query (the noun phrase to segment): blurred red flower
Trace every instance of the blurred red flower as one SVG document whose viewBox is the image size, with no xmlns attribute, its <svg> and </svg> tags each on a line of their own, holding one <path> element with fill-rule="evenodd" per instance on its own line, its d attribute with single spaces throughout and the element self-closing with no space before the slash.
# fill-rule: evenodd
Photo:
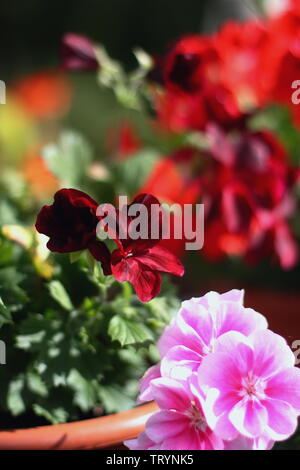
<svg viewBox="0 0 300 470">
<path fill-rule="evenodd" d="M 220 60 L 219 70 L 220 74 L 219 79 L 223 85 L 229 89 L 234 95 L 238 102 L 241 109 L 245 112 L 260 105 L 267 99 L 263 92 L 264 74 L 261 73 L 262 62 L 264 58 L 263 49 L 264 44 L 268 36 L 267 29 L 263 22 L 257 20 L 240 23 L 236 22 L 227 22 L 221 29 L 216 36 L 215 42 Z"/>
<path fill-rule="evenodd" d="M 164 89 L 154 92 L 155 106 L 161 123 L 172 131 L 179 132 L 190 130 L 204 130 L 207 123 L 216 121 L 225 127 L 231 127 L 237 125 L 244 118 L 235 95 L 222 79 L 220 67 L 222 62 L 219 52 L 216 47 L 216 42 L 214 37 L 195 35 L 185 37 L 177 42 L 161 62 Z"/>
<path fill-rule="evenodd" d="M 43 71 L 26 77 L 18 81 L 12 89 L 14 96 L 29 115 L 35 118 L 51 118 L 62 115 L 69 109 L 71 97 L 71 88 L 69 82 L 65 77 L 58 73 L 50 71 Z"/>
<path fill-rule="evenodd" d="M 268 38 L 262 50 L 264 59 L 262 74 L 265 91 L 269 97 L 269 102 L 284 105 L 289 108 L 296 124 L 299 129 L 300 123 L 300 112 L 299 107 L 293 102 L 292 97 L 294 90 L 292 87 L 293 82 L 300 79 L 300 5 L 295 3 L 295 5 L 291 4 L 290 8 L 286 10 L 283 14 L 269 20 L 267 24 L 268 30 Z"/>
<path fill-rule="evenodd" d="M 194 204 L 199 200 L 201 189 L 198 178 L 192 177 L 192 172 L 193 164 L 199 164 L 199 152 L 195 149 L 191 147 L 186 147 L 158 161 L 140 191 L 157 195 L 160 201 L 169 205 L 178 204 L 182 207 L 186 204 Z M 186 240 L 183 234 L 181 239 L 175 238 L 176 228 L 180 223 L 182 232 L 184 235 L 183 219 L 176 211 L 170 212 L 170 239 L 162 239 L 160 244 L 177 256 L 181 257 L 184 253 Z"/>
<path fill-rule="evenodd" d="M 125 120 L 120 123 L 119 127 L 113 126 L 108 129 L 106 142 L 106 146 L 109 152 L 110 152 L 120 159 L 125 159 L 130 156 L 137 152 L 142 146 L 142 144 L 131 122 Z"/>
<path fill-rule="evenodd" d="M 291 191 L 299 175 L 298 170 L 290 166 L 284 149 L 274 136 L 268 132 L 245 132 L 231 140 L 224 132 L 215 126 L 209 128 L 210 148 L 212 161 L 203 177 L 202 185 L 203 191 L 203 198 L 206 209 L 206 219 L 204 252 L 208 257 L 218 259 L 226 254 L 245 256 L 253 260 L 255 253 L 260 254 L 264 252 L 275 253 L 278 257 L 283 268 L 290 268 L 296 263 L 298 255 L 296 244 L 291 234 L 288 223 L 288 218 L 295 212 L 295 203 Z"/>
<path fill-rule="evenodd" d="M 23 173 L 25 180 L 29 184 L 30 190 L 33 195 L 38 198 L 43 198 L 48 195 L 52 194 L 54 191 L 58 189 L 59 183 L 56 177 L 50 172 L 45 163 L 43 159 L 39 154 L 34 152 L 30 152 L 25 156 L 21 169 Z"/>
</svg>

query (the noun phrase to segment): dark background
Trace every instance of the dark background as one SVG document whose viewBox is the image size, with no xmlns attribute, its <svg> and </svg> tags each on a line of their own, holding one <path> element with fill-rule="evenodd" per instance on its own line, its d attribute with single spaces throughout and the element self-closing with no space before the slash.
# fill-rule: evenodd
<svg viewBox="0 0 300 470">
<path fill-rule="evenodd" d="M 75 32 L 84 34 L 105 45 L 112 56 L 121 60 L 129 66 L 132 64 L 131 49 L 135 46 L 140 46 L 150 53 L 160 53 L 169 41 L 185 33 L 214 30 L 226 18 L 244 18 L 255 13 L 254 0 L 85 0 L 1 0 L 0 9 L 0 49 L 1 79 L 8 81 L 41 68 L 57 66 L 59 62 L 59 48 L 62 35 L 66 32 Z"/>
</svg>

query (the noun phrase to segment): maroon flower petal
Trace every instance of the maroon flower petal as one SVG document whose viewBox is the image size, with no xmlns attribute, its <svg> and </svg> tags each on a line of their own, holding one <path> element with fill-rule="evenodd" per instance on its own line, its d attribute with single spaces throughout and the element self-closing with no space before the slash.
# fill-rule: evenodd
<svg viewBox="0 0 300 470">
<path fill-rule="evenodd" d="M 161 246 L 158 245 L 149 249 L 145 253 L 138 255 L 138 259 L 141 264 L 145 267 L 152 270 L 165 272 L 180 276 L 184 275 L 184 268 L 182 264 L 178 258 L 168 250 Z"/>
<path fill-rule="evenodd" d="M 64 188 L 58 191 L 57 191 L 54 197 L 54 201 L 61 204 L 65 204 L 74 205 L 77 207 L 86 207 L 88 206 L 95 210 L 97 209 L 98 203 L 92 198 L 87 194 L 82 191 L 76 189 L 68 188 Z"/>
<path fill-rule="evenodd" d="M 111 262 L 111 256 L 110 252 L 104 242 L 102 242 L 97 240 L 89 244 L 88 248 L 94 258 L 101 263 L 104 275 L 108 275 L 112 274 L 110 262 Z"/>
<path fill-rule="evenodd" d="M 35 225 L 36 229 L 39 233 L 44 234 L 50 237 L 56 233 L 56 220 L 54 216 L 52 206 L 44 206 L 40 211 L 37 217 L 36 223 Z"/>
<path fill-rule="evenodd" d="M 86 249 L 91 242 L 96 239 L 96 228 L 98 221 L 96 215 L 97 205 L 96 201 L 82 191 L 71 189 L 62 189 L 55 194 L 53 205 L 43 207 L 37 217 L 36 226 L 37 231 L 51 237 L 47 244 L 50 251 L 56 252 L 65 253 Z"/>
<path fill-rule="evenodd" d="M 147 269 L 141 264 L 137 258 L 132 257 L 124 258 L 119 250 L 115 250 L 112 254 L 112 263 L 111 261 L 112 272 L 115 278 L 119 281 L 129 281 L 133 286 L 139 299 L 143 302 L 147 302 L 159 294 L 161 286 L 161 279 L 159 273 Z"/>
</svg>

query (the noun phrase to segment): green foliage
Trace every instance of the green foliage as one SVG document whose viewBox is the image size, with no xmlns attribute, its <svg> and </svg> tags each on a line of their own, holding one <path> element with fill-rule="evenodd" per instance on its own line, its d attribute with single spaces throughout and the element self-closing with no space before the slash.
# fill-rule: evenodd
<svg viewBox="0 0 300 470">
<path fill-rule="evenodd" d="M 143 185 L 147 177 L 150 173 L 159 157 L 159 155 L 156 151 L 150 150 L 144 150 L 137 153 L 129 159 L 118 163 L 113 169 L 113 176 L 115 185 L 119 193 L 122 194 L 134 195 Z"/>
<path fill-rule="evenodd" d="M 52 280 L 48 285 L 49 290 L 51 297 L 59 303 L 65 310 L 70 311 L 74 308 L 67 292 L 61 282 L 57 280 Z"/>
<path fill-rule="evenodd" d="M 68 187 L 79 187 L 83 184 L 87 166 L 92 160 L 92 153 L 89 145 L 83 137 L 71 131 L 69 131 L 62 134 L 58 144 L 50 144 L 44 148 L 43 156 L 49 170 L 61 181 L 63 186 Z"/>
<path fill-rule="evenodd" d="M 51 423 L 59 423 L 105 413 L 117 412 L 131 408 L 135 403 L 138 381 L 153 359 L 153 347 L 162 329 L 170 320 L 173 313 L 175 293 L 164 285 L 162 297 L 147 304 L 140 303 L 129 284 L 116 282 L 112 276 L 104 276 L 99 264 L 84 252 L 75 257 L 60 255 L 51 256 L 55 267 L 52 279 L 44 280 L 40 278 L 27 251 L 13 242 L 3 239 L 0 255 L 0 337 L 6 344 L 6 365 L 0 366 L 0 378 L 2 385 L 0 392 L 0 412 L 8 412 L 14 417 L 30 411 Z"/>
<path fill-rule="evenodd" d="M 145 327 L 142 323 L 125 318 L 123 318 L 119 315 L 115 315 L 110 321 L 109 325 L 108 332 L 113 341 L 118 341 L 121 345 L 121 346 L 142 344 L 147 341 L 152 341 L 153 337 L 149 331 Z"/>
</svg>

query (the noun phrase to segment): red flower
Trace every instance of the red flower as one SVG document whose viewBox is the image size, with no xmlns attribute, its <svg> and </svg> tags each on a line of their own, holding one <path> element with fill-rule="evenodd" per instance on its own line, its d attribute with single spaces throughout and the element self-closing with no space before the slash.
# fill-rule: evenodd
<svg viewBox="0 0 300 470">
<path fill-rule="evenodd" d="M 257 20 L 240 23 L 236 22 L 228 22 L 224 25 L 216 36 L 216 46 L 220 59 L 220 80 L 223 85 L 233 93 L 243 111 L 255 108 L 263 102 L 267 98 L 262 94 L 262 90 L 264 83 L 264 74 L 261 70 L 264 57 L 263 48 L 268 37 L 267 28 Z"/>
<path fill-rule="evenodd" d="M 129 120 L 123 120 L 117 128 L 114 126 L 108 129 L 106 146 L 108 151 L 112 153 L 118 157 L 118 159 L 125 159 L 140 150 L 142 144 L 134 127 Z"/>
<path fill-rule="evenodd" d="M 92 41 L 84 36 L 72 33 L 67 33 L 63 38 L 62 48 L 61 52 L 62 58 L 62 64 L 65 69 L 72 70 L 93 70 L 98 68 L 99 66 L 95 52 L 95 47 Z"/>
<path fill-rule="evenodd" d="M 68 253 L 88 249 L 96 259 L 102 263 L 103 270 L 105 274 L 110 274 L 110 254 L 105 244 L 96 240 L 96 227 L 99 221 L 96 216 L 96 212 L 98 205 L 90 196 L 81 191 L 73 189 L 61 189 L 55 194 L 53 205 L 43 207 L 37 216 L 36 227 L 37 231 L 50 237 L 47 246 L 51 252 Z"/>
<path fill-rule="evenodd" d="M 161 63 L 164 80 L 165 90 L 154 95 L 155 106 L 161 123 L 173 131 L 178 132 L 189 130 L 204 130 L 208 122 L 217 122 L 227 128 L 235 126 L 245 117 L 241 112 L 237 98 L 229 87 L 221 81 L 221 59 L 215 45 L 215 37 L 199 36 L 195 35 L 185 37 L 178 41 Z"/>
<path fill-rule="evenodd" d="M 218 83 L 219 79 L 218 75 L 219 57 L 211 38 L 204 36 L 195 35 L 191 36 L 187 36 L 178 41 L 166 57 L 164 63 L 164 78 L 166 87 L 170 90 L 191 94 L 205 89 L 208 84 L 213 83 Z"/>
<path fill-rule="evenodd" d="M 299 4 L 280 15 L 269 21 L 268 25 L 269 35 L 268 42 L 267 40 L 263 52 L 265 61 L 262 73 L 266 90 L 269 94 L 269 101 L 279 103 L 289 107 L 294 119 L 295 123 L 299 129 L 300 118 L 299 107 L 294 104 L 292 98 L 293 90 L 292 86 L 293 82 L 299 79 L 300 73 L 300 7 Z"/>
<path fill-rule="evenodd" d="M 193 164 L 199 162 L 199 153 L 195 148 L 186 147 L 165 158 L 160 159 L 155 165 L 147 180 L 142 187 L 141 192 L 156 194 L 161 201 L 170 205 L 179 204 L 182 208 L 184 204 L 195 204 L 199 199 L 201 189 L 199 183 L 198 179 L 191 176 L 191 171 Z M 183 235 L 181 239 L 175 238 L 176 228 L 181 225 L 182 234 L 184 234 L 183 220 L 176 211 L 170 214 L 170 239 L 165 239 L 161 240 L 160 246 L 166 247 L 170 251 L 177 256 L 181 257 L 185 251 L 185 244 L 187 241 Z"/>
<path fill-rule="evenodd" d="M 159 293 L 161 284 L 160 272 L 165 272 L 179 276 L 183 275 L 184 269 L 180 261 L 171 253 L 166 249 L 159 245 L 159 240 L 150 239 L 151 215 L 151 207 L 154 203 L 156 207 L 160 206 L 158 200 L 149 194 L 143 194 L 136 197 L 132 204 L 143 204 L 148 210 L 148 228 L 149 230 L 147 239 L 140 239 L 134 240 L 132 237 L 130 222 L 128 228 L 128 235 L 126 239 L 121 239 L 116 235 L 115 240 L 119 248 L 112 252 L 111 264 L 112 272 L 115 278 L 119 281 L 129 281 L 133 286 L 140 300 L 144 302 L 149 301 Z M 133 216 L 129 222 L 134 220 Z"/>
<path fill-rule="evenodd" d="M 286 153 L 280 144 L 273 135 L 267 132 L 245 132 L 231 140 L 219 129 L 214 127 L 209 130 L 211 149 L 211 161 L 203 177 L 202 185 L 206 210 L 206 220 L 204 252 L 209 258 L 218 259 L 225 255 L 238 255 L 253 259 L 257 258 L 263 253 L 275 253 L 279 259 L 283 268 L 290 268 L 297 262 L 297 251 L 296 246 L 288 226 L 288 218 L 295 211 L 295 205 L 291 192 L 293 186 L 297 179 L 297 171 L 288 165 Z"/>
<path fill-rule="evenodd" d="M 52 71 L 43 71 L 28 76 L 20 80 L 14 85 L 13 90 L 14 96 L 28 114 L 34 118 L 51 118 L 65 114 L 69 109 L 71 98 L 71 89 L 70 84 L 67 79 L 60 74 Z"/>
</svg>

